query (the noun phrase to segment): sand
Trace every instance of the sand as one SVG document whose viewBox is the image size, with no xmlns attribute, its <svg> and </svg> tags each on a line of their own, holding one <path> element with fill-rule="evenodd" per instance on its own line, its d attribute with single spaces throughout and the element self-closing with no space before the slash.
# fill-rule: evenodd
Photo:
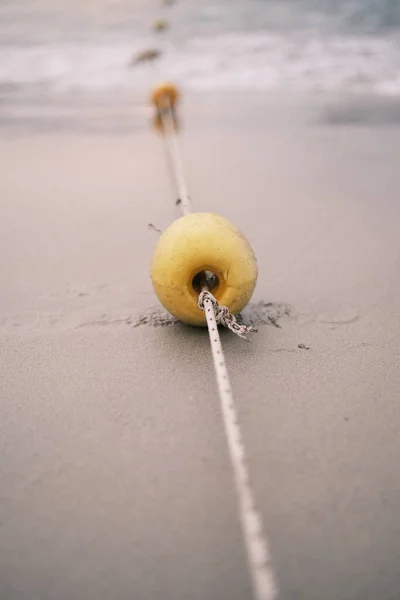
<svg viewBox="0 0 400 600">
<path fill-rule="evenodd" d="M 206 332 L 178 324 L 159 327 L 135 322 L 158 306 L 147 271 L 158 235 L 178 215 L 160 141 L 137 116 L 137 127 L 125 132 L 38 129 L 8 128 L 0 140 L 0 324 L 0 407 L 0 599 L 5 600 L 126 600 L 209 600 L 250 598 L 251 591 Z M 280 327 L 264 325 L 249 345 L 225 331 L 221 332 L 249 458 L 249 468 L 268 539 L 282 600 L 395 600 L 400 590 L 399 484 L 398 467 L 400 316 L 399 241 L 400 138 L 395 123 L 326 123 L 326 102 L 282 103 L 260 97 L 236 97 L 225 110 L 225 99 L 218 96 L 186 103 L 183 148 L 188 182 L 195 208 L 221 213 L 242 228 L 257 254 L 260 274 L 254 300 L 288 306 L 290 314 L 279 318 Z M 327 109 L 337 110 L 333 99 Z"/>
</svg>

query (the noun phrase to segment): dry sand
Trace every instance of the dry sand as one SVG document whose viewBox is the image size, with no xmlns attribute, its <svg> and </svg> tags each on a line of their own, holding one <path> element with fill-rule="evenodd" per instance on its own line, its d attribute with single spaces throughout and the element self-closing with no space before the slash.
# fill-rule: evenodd
<svg viewBox="0 0 400 600">
<path fill-rule="evenodd" d="M 158 235 L 148 224 L 163 230 L 178 215 L 159 140 L 144 125 L 129 135 L 63 133 L 7 134 L 0 140 L 0 320 L 1 324 L 0 535 L 0 600 L 187 600 L 250 599 L 250 587 L 206 332 L 181 325 L 132 327 L 134 320 L 157 303 L 148 275 L 151 254 Z M 184 158 L 194 207 L 223 214 L 242 228 L 258 256 L 260 275 L 254 301 L 285 303 L 292 309 L 279 328 L 265 325 L 248 345 L 228 332 L 222 334 L 249 457 L 249 466 L 283 600 L 396 600 L 400 595 L 399 412 L 400 383 L 399 172 L 400 138 L 394 124 L 327 125 L 319 122 L 321 111 L 311 103 L 304 112 L 293 105 L 265 105 L 264 99 L 238 99 L 224 112 L 222 98 L 185 106 Z"/>
</svg>

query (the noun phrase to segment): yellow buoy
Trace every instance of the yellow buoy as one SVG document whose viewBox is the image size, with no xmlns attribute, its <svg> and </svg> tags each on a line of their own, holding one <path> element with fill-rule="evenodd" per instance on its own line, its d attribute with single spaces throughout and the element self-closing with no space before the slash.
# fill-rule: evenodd
<svg viewBox="0 0 400 600">
<path fill-rule="evenodd" d="M 174 84 L 167 82 L 160 84 L 153 89 L 151 95 L 151 101 L 155 106 L 159 110 L 164 110 L 170 107 L 174 109 L 179 99 L 179 93 L 177 88 Z"/>
<path fill-rule="evenodd" d="M 167 22 L 165 19 L 157 19 L 153 25 L 153 27 L 154 31 L 158 32 L 162 32 L 169 28 L 168 20 Z"/>
<path fill-rule="evenodd" d="M 231 313 L 238 314 L 248 303 L 255 288 L 258 272 L 256 260 L 252 248 L 241 232 L 225 218 L 211 213 L 193 213 L 178 219 L 162 234 L 154 251 L 151 266 L 151 277 L 154 289 L 162 305 L 172 314 L 180 320 L 191 325 L 204 326 L 206 322 L 204 312 L 199 309 L 197 303 L 200 290 L 195 280 L 196 275 L 205 271 L 213 273 L 217 279 L 217 284 L 211 291 L 220 304 L 227 306 Z"/>
</svg>

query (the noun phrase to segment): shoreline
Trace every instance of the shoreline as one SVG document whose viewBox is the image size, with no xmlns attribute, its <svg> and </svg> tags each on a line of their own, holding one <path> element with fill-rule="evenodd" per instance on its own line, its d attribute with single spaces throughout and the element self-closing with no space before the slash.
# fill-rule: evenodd
<svg viewBox="0 0 400 600">
<path fill-rule="evenodd" d="M 366 93 L 322 93 L 236 90 L 221 92 L 198 92 L 188 91 L 182 88 L 181 114 L 182 120 L 188 123 L 189 130 L 192 120 L 198 123 L 202 118 L 206 124 L 218 114 L 220 118 L 235 117 L 238 112 L 253 111 L 261 117 L 264 126 L 305 125 L 323 127 L 398 127 L 400 123 L 400 112 L 396 96 Z M 81 92 L 73 91 L 58 93 L 36 87 L 25 93 L 24 86 L 11 86 L 1 91 L 0 134 L 4 136 L 45 135 L 51 134 L 106 135 L 131 135 L 150 127 L 153 111 L 148 99 L 150 91 L 141 93 L 136 90 L 99 90 L 91 92 Z"/>
</svg>

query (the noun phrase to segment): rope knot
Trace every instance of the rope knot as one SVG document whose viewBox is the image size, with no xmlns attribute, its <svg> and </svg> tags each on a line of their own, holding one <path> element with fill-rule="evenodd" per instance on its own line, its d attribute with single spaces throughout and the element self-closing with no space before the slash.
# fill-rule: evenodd
<svg viewBox="0 0 400 600">
<path fill-rule="evenodd" d="M 205 311 L 206 303 L 210 302 L 214 311 L 216 322 L 228 328 L 240 337 L 247 341 L 251 341 L 244 334 L 252 332 L 257 332 L 256 328 L 252 326 L 247 326 L 243 324 L 239 324 L 235 316 L 229 312 L 229 310 L 226 306 L 220 305 L 210 291 L 205 290 L 200 293 L 198 300 L 198 305 L 201 310 Z"/>
</svg>

